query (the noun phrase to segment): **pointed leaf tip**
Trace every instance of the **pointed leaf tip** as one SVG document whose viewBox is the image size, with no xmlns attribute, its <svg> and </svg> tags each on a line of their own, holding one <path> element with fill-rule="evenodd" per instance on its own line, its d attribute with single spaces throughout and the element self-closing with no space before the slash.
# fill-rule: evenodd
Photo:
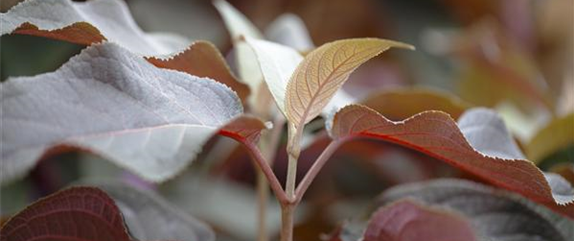
<svg viewBox="0 0 574 241">
<path fill-rule="evenodd" d="M 372 38 L 363 38 L 361 39 L 350 39 L 340 40 L 325 44 L 308 54 L 298 66 L 288 82 L 286 95 L 285 108 L 288 120 L 294 124 L 296 129 L 300 128 L 318 115 L 348 78 L 351 73 L 358 67 L 368 60 L 387 50 L 392 47 L 411 49 L 410 45 L 398 42 L 388 40 Z"/>
</svg>

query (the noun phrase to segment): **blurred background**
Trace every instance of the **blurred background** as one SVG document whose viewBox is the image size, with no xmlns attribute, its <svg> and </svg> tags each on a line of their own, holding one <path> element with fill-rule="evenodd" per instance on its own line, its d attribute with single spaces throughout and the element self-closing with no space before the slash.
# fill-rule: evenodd
<svg viewBox="0 0 574 241">
<path fill-rule="evenodd" d="M 355 72 L 344 87 L 353 96 L 366 97 L 377 91 L 415 88 L 430 88 L 444 92 L 468 106 L 484 106 L 496 109 L 503 117 L 524 152 L 538 133 L 554 121 L 566 118 L 574 113 L 574 0 L 412 0 L 408 1 L 394 0 L 229 0 L 260 29 L 266 29 L 280 14 L 289 13 L 297 15 L 307 28 L 315 46 L 338 39 L 360 37 L 377 37 L 405 42 L 416 46 L 417 51 L 390 51 L 370 61 Z M 219 240 L 254 240 L 256 232 L 256 205 L 253 187 L 255 176 L 250 160 L 242 148 L 232 148 L 230 152 L 216 156 L 207 150 L 188 172 L 160 186 L 148 184 L 97 157 L 79 153 L 61 155 L 41 162 L 27 178 L 2 188 L 2 216 L 9 215 L 37 199 L 81 178 L 98 177 L 116 178 L 157 190 L 170 200 L 216 228 Z M 321 173 L 305 198 L 295 235 L 300 240 L 315 240 L 318 235 L 328 233 L 344 220 L 367 214 L 374 198 L 387 187 L 402 183 L 445 177 L 475 178 L 430 157 L 396 146 L 376 141 L 356 141 L 343 146 Z M 136 22 L 146 31 L 179 33 L 191 39 L 212 41 L 226 56 L 232 48 L 232 43 L 221 18 L 209 0 L 127 0 Z M 36 37 L 20 35 L 7 35 L 0 38 L 1 80 L 11 76 L 28 76 L 55 70 L 84 47 L 78 45 Z M 556 171 L 574 182 L 574 142 L 568 142 L 539 157 L 538 164 L 543 170 Z M 320 154 L 327 141 L 316 141 L 304 151 L 299 177 L 313 164 L 305 162 Z M 274 201 L 269 207 L 269 228 L 275 232 L 280 222 L 278 205 Z M 280 147 L 275 170 L 280 179 L 284 178 L 286 158 L 284 147 Z M 19 1 L 1 0 L 0 9 L 4 12 Z M 215 137 L 204 150 L 219 149 L 222 141 Z M 565 135 L 574 137 L 573 121 Z"/>
</svg>

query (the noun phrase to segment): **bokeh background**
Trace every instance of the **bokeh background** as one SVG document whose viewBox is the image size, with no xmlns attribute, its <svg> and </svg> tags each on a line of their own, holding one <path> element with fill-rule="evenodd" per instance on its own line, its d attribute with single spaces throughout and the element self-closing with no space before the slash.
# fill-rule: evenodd
<svg viewBox="0 0 574 241">
<path fill-rule="evenodd" d="M 574 1 L 570 0 L 352 0 L 233 0 L 229 2 L 246 15 L 259 29 L 265 29 L 278 15 L 291 12 L 303 20 L 316 46 L 338 39 L 358 37 L 376 37 L 396 40 L 416 45 L 417 51 L 390 51 L 360 67 L 343 88 L 358 98 L 377 91 L 416 87 L 437 89 L 450 94 L 471 106 L 484 106 L 496 109 L 503 117 L 520 145 L 526 147 L 540 129 L 555 120 L 571 114 L 574 109 L 574 25 Z M 148 184 L 97 157 L 79 153 L 61 155 L 44 161 L 25 179 L 1 188 L 2 216 L 16 212 L 35 200 L 82 178 L 99 177 L 115 178 L 157 190 L 173 202 L 215 226 L 220 240 L 253 240 L 256 233 L 256 205 L 253 187 L 254 171 L 246 153 L 239 148 L 231 148 L 229 153 L 208 154 L 206 150 L 197 163 L 184 174 L 158 187 Z M 320 234 L 328 233 L 344 219 L 361 216 L 378 194 L 390 185 L 441 177 L 473 177 L 434 159 L 396 146 L 374 141 L 348 143 L 336 154 L 313 185 L 300 212 L 299 224 L 294 234 L 300 239 L 314 240 Z M 219 14 L 209 0 L 126 0 L 134 17 L 144 31 L 173 32 L 195 39 L 212 41 L 225 55 L 232 49 L 230 38 Z M 25 35 L 8 35 L 0 38 L 0 76 L 3 81 L 10 76 L 28 76 L 55 70 L 84 47 L 68 43 Z M 574 142 L 540 160 L 540 167 L 545 170 L 560 171 L 573 182 Z M 279 224 L 279 206 L 273 202 L 269 207 L 271 229 L 276 231 Z M 318 142 L 307 149 L 302 160 L 311 160 L 320 153 L 325 143 Z M 275 170 L 280 178 L 284 178 L 286 153 L 280 150 Z M 213 139 L 205 150 L 235 145 Z M 19 1 L 1 0 L 0 7 L 3 13 Z M 299 165 L 300 177 L 311 164 L 304 161 Z M 570 172 L 559 168 L 570 165 Z M 228 63 L 233 66 L 232 57 Z"/>
</svg>

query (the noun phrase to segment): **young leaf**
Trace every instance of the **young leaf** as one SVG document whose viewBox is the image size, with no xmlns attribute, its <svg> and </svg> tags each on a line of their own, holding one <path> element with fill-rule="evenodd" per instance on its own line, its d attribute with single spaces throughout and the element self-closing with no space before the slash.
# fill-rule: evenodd
<svg viewBox="0 0 574 241">
<path fill-rule="evenodd" d="M 285 110 L 287 114 L 287 119 L 298 129 L 321 113 L 322 110 L 337 91 L 347 79 L 352 72 L 363 63 L 384 51 L 392 47 L 408 48 L 412 49 L 414 47 L 402 43 L 379 39 L 369 38 L 363 39 L 355 39 L 341 40 L 329 43 L 322 46 L 308 54 L 296 69 L 288 83 L 285 101 Z"/>
<path fill-rule="evenodd" d="M 0 241 L 58 240 L 97 241 L 113 240 L 116 241 L 129 241 L 130 239 L 124 226 L 122 217 L 118 208 L 112 199 L 102 191 L 96 188 L 86 187 L 74 187 L 59 192 L 38 201 L 8 220 L 6 224 L 0 229 Z"/>
<path fill-rule="evenodd" d="M 263 37 L 259 31 L 248 19 L 248 18 L 224 0 L 216 0 L 212 2 L 221 15 L 227 28 L 230 33 L 236 52 L 236 58 L 239 75 L 242 81 L 248 85 L 253 93 L 256 94 L 260 85 L 262 82 L 262 76 L 257 63 L 255 55 L 248 45 L 241 40 L 241 36 L 262 39 Z"/>
<path fill-rule="evenodd" d="M 537 164 L 545 158 L 554 153 L 571 145 L 574 145 L 574 112 L 567 115 L 553 120 L 546 126 L 537 133 L 526 147 L 526 153 L 530 160 Z"/>
<path fill-rule="evenodd" d="M 298 52 L 291 48 L 278 44 L 262 40 L 253 39 L 249 37 L 245 37 L 246 42 L 252 47 L 257 57 L 258 62 L 265 80 L 270 91 L 273 96 L 278 107 L 283 114 L 286 115 L 284 107 L 285 107 L 285 96 L 289 79 L 293 72 L 297 67 L 303 58 Z"/>
<path fill-rule="evenodd" d="M 444 161 L 478 176 L 497 186 L 516 192 L 559 211 L 570 217 L 574 217 L 574 191 L 567 182 L 556 175 L 542 172 L 531 162 L 523 158 L 521 153 L 516 145 L 510 137 L 502 121 L 495 113 L 485 109 L 475 109 L 464 114 L 460 119 L 458 125 L 445 113 L 437 111 L 431 111 L 423 112 L 403 121 L 395 122 L 389 120 L 368 107 L 357 105 L 352 105 L 342 109 L 334 116 L 330 130 L 331 136 L 336 139 L 355 137 L 371 137 L 396 143 L 419 151 Z"/>
<path fill-rule="evenodd" d="M 0 184 L 25 174 L 45 152 L 57 150 L 61 147 L 70 147 L 88 151 L 103 156 L 120 166 L 128 169 L 151 181 L 163 181 L 178 173 L 192 161 L 205 141 L 220 128 L 242 112 L 241 102 L 233 91 L 221 84 L 206 78 L 201 78 L 175 71 L 156 68 L 145 60 L 114 44 L 107 43 L 87 48 L 55 72 L 31 77 L 12 78 L 1 84 L 2 125 L 2 170 Z"/>
<path fill-rule="evenodd" d="M 472 241 L 477 239 L 469 222 L 461 216 L 448 211 L 429 207 L 410 200 L 402 200 L 381 208 L 374 213 L 370 220 L 362 240 L 367 241 L 416 241 L 420 240 L 435 241 L 442 241 L 446 240 L 453 241 Z"/>
<path fill-rule="evenodd" d="M 191 41 L 176 35 L 149 34 L 145 33 L 137 26 L 124 2 L 115 0 L 96 0 L 84 2 L 73 2 L 69 0 L 27 0 L 10 9 L 7 13 L 0 13 L 1 35 L 12 33 L 34 35 L 57 39 L 84 45 L 89 45 L 106 40 L 116 43 L 133 52 L 144 56 L 172 54 L 183 50 Z"/>
<path fill-rule="evenodd" d="M 207 225 L 189 215 L 184 211 L 174 206 L 153 192 L 134 188 L 125 184 L 105 181 L 107 182 L 89 182 L 102 189 L 113 199 L 120 210 L 132 237 L 138 240 L 158 240 L 162 239 L 167 240 L 192 241 L 215 241 L 215 234 Z"/>
<path fill-rule="evenodd" d="M 198 41 L 193 43 L 184 51 L 174 56 L 166 58 L 148 57 L 148 61 L 158 67 L 163 68 L 176 70 L 188 73 L 200 77 L 206 77 L 211 78 L 228 86 L 235 91 L 242 100 L 245 101 L 249 95 L 250 91 L 248 86 L 239 82 L 233 74 L 216 46 L 211 43 L 203 41 Z"/>
<path fill-rule="evenodd" d="M 427 182 L 400 185 L 387 190 L 381 195 L 380 200 L 383 204 L 406 198 L 415 199 L 428 205 L 435 205 L 456 211 L 464 215 L 472 222 L 474 230 L 483 237 L 493 240 L 504 240 L 511 237 L 522 240 L 532 240 L 565 241 L 569 237 L 574 237 L 574 221 L 559 215 L 548 209 L 518 195 L 502 190 L 469 181 L 457 179 L 440 179 Z"/>
</svg>

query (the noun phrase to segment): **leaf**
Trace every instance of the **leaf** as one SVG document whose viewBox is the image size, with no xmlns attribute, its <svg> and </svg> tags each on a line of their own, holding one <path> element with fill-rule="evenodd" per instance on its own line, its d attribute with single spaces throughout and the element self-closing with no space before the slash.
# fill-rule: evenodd
<svg viewBox="0 0 574 241">
<path fill-rule="evenodd" d="M 74 187 L 59 192 L 42 199 L 36 202 L 10 219 L 0 230 L 0 241 L 57 240 L 100 241 L 114 240 L 117 241 L 129 241 L 130 239 L 124 226 L 122 217 L 118 208 L 112 199 L 102 191 L 96 188 L 88 187 Z"/>
<path fill-rule="evenodd" d="M 356 68 L 371 58 L 392 47 L 408 48 L 412 49 L 414 47 L 402 43 L 379 39 L 366 38 L 364 39 L 353 39 L 341 40 L 329 43 L 322 46 L 308 54 L 296 69 L 288 83 L 287 88 L 285 108 L 287 115 L 287 119 L 298 129 L 321 113 L 322 109 L 327 105 L 329 101 Z"/>
<path fill-rule="evenodd" d="M 259 40 L 245 36 L 245 40 L 254 51 L 256 55 L 262 73 L 269 89 L 274 98 L 277 105 L 281 112 L 286 116 L 285 109 L 285 96 L 289 79 L 303 58 L 297 51 L 289 47 L 262 40 Z"/>
<path fill-rule="evenodd" d="M 71 148 L 85 150 L 104 157 L 116 164 L 140 175 L 147 180 L 159 182 L 174 176 L 190 163 L 210 136 L 235 117 L 242 113 L 241 103 L 235 93 L 225 86 L 209 79 L 197 77 L 175 71 L 156 68 L 143 59 L 114 44 L 106 43 L 90 47 L 72 59 L 55 72 L 29 77 L 12 78 L 1 84 L 2 124 L 2 173 L 0 183 L 7 182 L 28 172 L 42 155 Z"/>
<path fill-rule="evenodd" d="M 296 15 L 291 13 L 287 13 L 279 16 L 266 28 L 265 35 L 270 41 L 285 45 L 293 48 L 299 51 L 309 51 L 315 47 L 303 20 Z"/>
<path fill-rule="evenodd" d="M 124 2 L 115 0 L 96 0 L 84 2 L 73 2 L 69 0 L 27 0 L 10 9 L 7 13 L 0 13 L 1 35 L 12 33 L 25 34 L 46 37 L 84 45 L 89 45 L 107 40 L 115 43 L 135 53 L 146 56 L 171 54 L 183 50 L 190 42 L 184 38 L 175 35 L 155 34 L 146 34 L 137 26 Z"/>
<path fill-rule="evenodd" d="M 381 204 L 393 202 L 405 198 L 415 199 L 428 205 L 437 206 L 459 212 L 471 221 L 474 229 L 480 236 L 492 240 L 530 240 L 565 241 L 569 237 L 574 237 L 574 232 L 573 228 L 574 222 L 520 196 L 509 192 L 469 181 L 457 179 L 439 179 L 433 181 L 396 186 L 385 191 L 380 198 Z"/>
<path fill-rule="evenodd" d="M 402 200 L 381 208 L 374 213 L 370 220 L 362 240 L 367 241 L 416 241 L 420 240 L 435 241 L 441 241 L 445 240 L 454 241 L 469 241 L 476 240 L 473 230 L 467 220 L 456 214 L 445 210 L 429 207 L 410 200 Z"/>
<path fill-rule="evenodd" d="M 272 129 L 271 123 L 264 123 L 258 118 L 247 115 L 243 115 L 238 117 L 224 126 L 219 130 L 219 134 L 225 136 L 229 137 L 243 143 L 249 143 L 258 144 L 261 133 L 261 130 L 268 129 Z"/>
<path fill-rule="evenodd" d="M 364 106 L 356 105 L 351 105 L 340 110 L 333 118 L 330 133 L 334 139 L 348 139 L 354 137 L 370 137 L 388 141 L 408 147 L 444 161 L 450 164 L 473 174 L 495 185 L 521 194 L 535 201 L 548 206 L 570 217 L 574 217 L 574 191 L 565 180 L 559 178 L 554 174 L 544 173 L 529 161 L 524 159 L 520 151 L 509 135 L 502 121 L 494 112 L 484 109 L 474 109 L 467 112 L 459 119 L 458 125 L 448 114 L 438 111 L 428 111 L 420 113 L 403 121 L 394 122 L 387 119 L 375 111 Z"/>
<path fill-rule="evenodd" d="M 568 115 L 554 119 L 539 131 L 526 146 L 526 153 L 530 160 L 537 164 L 541 162 L 545 158 L 562 149 L 564 149 L 571 145 L 574 145 L 574 113 L 567 114 Z"/>
<path fill-rule="evenodd" d="M 447 92 L 436 89 L 418 87 L 416 88 L 399 88 L 381 91 L 371 94 L 360 103 L 380 113 L 390 120 L 402 120 L 421 112 L 428 110 L 439 110 L 447 113 L 456 119 L 461 116 L 463 112 L 471 106 L 471 105 L 461 100 L 455 96 Z"/>
<path fill-rule="evenodd" d="M 241 80 L 249 86 L 253 94 L 256 96 L 259 86 L 262 81 L 262 75 L 257 64 L 256 57 L 252 50 L 245 42 L 241 41 L 242 36 L 262 39 L 263 37 L 257 28 L 241 13 L 230 4 L 223 0 L 216 0 L 212 2 L 223 18 L 225 24 L 229 32 L 236 51 L 236 62 Z"/>
<path fill-rule="evenodd" d="M 239 41 L 241 36 L 246 36 L 254 38 L 262 39 L 264 37 L 261 33 L 251 22 L 248 18 L 226 1 L 222 0 L 214 0 L 213 3 L 215 7 L 221 15 L 229 31 L 233 41 Z"/>
<path fill-rule="evenodd" d="M 215 234 L 207 225 L 189 215 L 184 211 L 170 204 L 169 202 L 153 192 L 135 188 L 125 184 L 106 181 L 107 182 L 88 182 L 102 189 L 113 199 L 123 215 L 126 225 L 129 229 L 131 235 L 138 240 L 157 240 L 161 239 L 168 240 L 191 241 L 215 241 Z"/>
<path fill-rule="evenodd" d="M 165 58 L 149 57 L 148 61 L 158 67 L 163 68 L 176 70 L 188 73 L 200 77 L 206 77 L 211 78 L 228 86 L 234 90 L 242 100 L 246 100 L 249 95 L 250 91 L 248 87 L 238 81 L 231 71 L 225 60 L 217 48 L 212 43 L 202 41 L 195 42 L 184 51 L 166 59 Z"/>
<path fill-rule="evenodd" d="M 116 43 L 132 52 L 148 57 L 150 62 L 159 67 L 182 71 L 196 76 L 212 78 L 232 88 L 244 101 L 249 94 L 248 88 L 243 84 L 238 82 L 219 52 L 213 45 L 202 41 L 193 43 L 180 36 L 169 34 L 145 33 L 137 26 L 124 2 L 116 0 L 93 0 L 85 2 L 73 2 L 69 0 L 28 0 L 16 6 L 6 13 L 0 13 L 1 35 L 12 33 L 38 36 L 66 41 L 78 44 L 87 45 L 107 41 Z"/>
</svg>

